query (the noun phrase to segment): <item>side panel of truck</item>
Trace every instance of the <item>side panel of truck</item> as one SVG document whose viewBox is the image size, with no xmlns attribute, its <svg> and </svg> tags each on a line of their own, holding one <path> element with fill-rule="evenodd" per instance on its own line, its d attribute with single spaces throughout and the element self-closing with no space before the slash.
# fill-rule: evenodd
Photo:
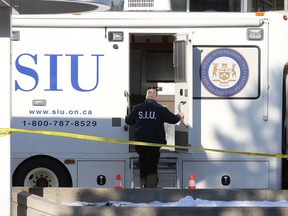
<svg viewBox="0 0 288 216">
<path fill-rule="evenodd" d="M 128 87 L 128 61 L 123 61 L 124 56 L 128 57 L 128 41 L 123 42 L 118 49 L 114 48 L 112 43 L 107 41 L 107 33 L 104 28 L 95 29 L 79 28 L 23 28 L 14 30 L 20 33 L 19 41 L 13 41 L 13 73 L 12 78 L 13 82 L 12 97 L 13 105 L 12 116 L 12 127 L 33 130 L 59 131 L 128 140 L 128 132 L 124 130 L 124 120 L 127 104 L 124 92 Z M 105 142 L 96 142 L 79 139 L 73 139 L 61 137 L 15 133 L 12 137 L 12 149 L 14 158 L 24 158 L 33 155 L 43 154 L 65 159 L 81 158 L 87 160 L 108 159 L 108 154 L 113 154 L 116 159 L 118 154 L 128 154 L 128 145 L 116 145 Z M 81 180 L 76 178 L 82 163 L 68 166 L 68 169 L 75 170 L 76 174 L 73 179 L 74 185 L 81 184 Z M 106 170 L 105 165 L 101 170 Z"/>
</svg>

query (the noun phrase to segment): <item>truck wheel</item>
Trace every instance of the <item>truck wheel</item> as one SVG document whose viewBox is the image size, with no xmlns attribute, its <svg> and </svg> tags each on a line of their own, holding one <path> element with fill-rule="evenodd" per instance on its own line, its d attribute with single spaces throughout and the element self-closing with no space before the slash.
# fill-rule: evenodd
<svg viewBox="0 0 288 216">
<path fill-rule="evenodd" d="M 55 159 L 51 157 L 47 156 L 34 156 L 24 161 L 18 166 L 13 175 L 13 186 L 37 187 L 72 187 L 72 180 L 70 175 L 66 167 L 62 163 Z"/>
</svg>

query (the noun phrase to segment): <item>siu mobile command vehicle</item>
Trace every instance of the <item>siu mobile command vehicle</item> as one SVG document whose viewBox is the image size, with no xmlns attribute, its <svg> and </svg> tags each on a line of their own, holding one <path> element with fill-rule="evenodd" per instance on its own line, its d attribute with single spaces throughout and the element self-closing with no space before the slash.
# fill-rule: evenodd
<svg viewBox="0 0 288 216">
<path fill-rule="evenodd" d="M 287 159 L 280 156 L 286 154 L 287 147 L 286 136 L 286 123 L 287 97 L 286 80 L 288 68 L 288 11 L 250 12 L 241 13 L 237 8 L 229 12 L 232 6 L 225 11 L 215 11 L 193 12 L 193 1 L 186 1 L 191 11 L 172 11 L 170 2 L 161 1 L 161 7 L 155 2 L 151 5 L 130 0 L 125 2 L 123 11 L 90 12 L 81 14 L 27 15 L 13 15 L 12 22 L 13 35 L 12 40 L 12 113 L 11 120 L 12 128 L 25 129 L 26 132 L 11 132 L 13 185 L 35 187 L 114 187 L 116 174 L 120 174 L 125 188 L 139 188 L 138 156 L 129 140 L 133 140 L 133 129 L 125 125 L 124 119 L 127 113 L 134 105 L 143 101 L 147 88 L 155 88 L 158 92 L 158 101 L 173 112 L 183 111 L 185 115 L 179 125 L 166 125 L 167 137 L 169 147 L 163 148 L 159 165 L 159 187 L 180 188 L 187 188 L 190 174 L 195 174 L 197 188 L 245 188 L 278 189 L 287 187 Z M 58 136 L 54 136 L 53 132 L 62 132 L 128 141 L 126 144 L 109 143 L 104 140 L 96 141 Z M 34 130 L 48 131 L 50 135 L 29 133 Z M 221 152 L 206 151 L 202 148 L 221 150 Z M 234 152 L 245 152 L 242 156 Z"/>
</svg>

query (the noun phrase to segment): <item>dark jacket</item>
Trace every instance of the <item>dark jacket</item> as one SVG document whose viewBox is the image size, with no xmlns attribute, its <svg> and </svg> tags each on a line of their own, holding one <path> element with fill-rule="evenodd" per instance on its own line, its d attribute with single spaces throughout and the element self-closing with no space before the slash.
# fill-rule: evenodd
<svg viewBox="0 0 288 216">
<path fill-rule="evenodd" d="M 135 139 L 138 141 L 165 144 L 167 143 L 165 135 L 164 122 L 172 124 L 178 123 L 181 119 L 180 115 L 176 115 L 171 112 L 166 108 L 159 104 L 153 100 L 147 99 L 142 103 L 137 105 L 133 108 L 131 112 L 125 119 L 126 124 L 130 125 L 134 125 L 135 133 Z"/>
</svg>

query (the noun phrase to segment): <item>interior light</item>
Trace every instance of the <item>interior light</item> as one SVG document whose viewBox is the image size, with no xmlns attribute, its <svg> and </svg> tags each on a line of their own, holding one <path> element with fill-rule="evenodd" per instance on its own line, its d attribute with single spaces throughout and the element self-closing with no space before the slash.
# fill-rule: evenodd
<svg viewBox="0 0 288 216">
<path fill-rule="evenodd" d="M 247 36 L 248 40 L 263 40 L 263 29 L 261 28 L 248 28 L 247 31 Z"/>
<path fill-rule="evenodd" d="M 108 32 L 108 40 L 111 41 L 115 41 L 113 42 L 118 41 L 123 41 L 123 36 L 124 38 L 123 33 L 124 32 Z"/>
</svg>

